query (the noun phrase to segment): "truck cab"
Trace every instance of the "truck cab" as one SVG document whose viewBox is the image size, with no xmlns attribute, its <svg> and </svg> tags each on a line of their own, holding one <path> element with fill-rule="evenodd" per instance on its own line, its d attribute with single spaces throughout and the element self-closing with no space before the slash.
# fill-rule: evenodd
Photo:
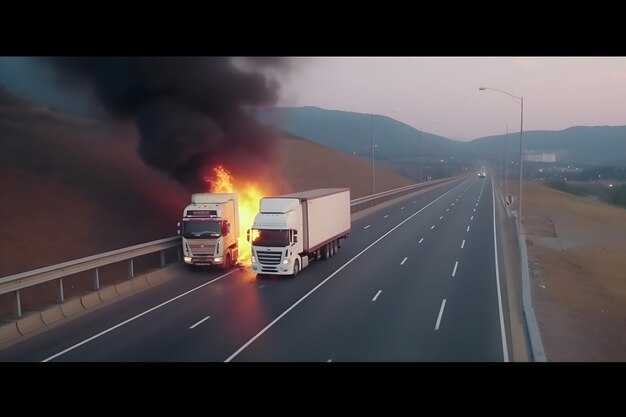
<svg viewBox="0 0 626 417">
<path fill-rule="evenodd" d="M 262 212 L 257 214 L 252 225 L 250 238 L 253 250 L 252 257 L 252 267 L 256 272 L 263 273 L 294 275 L 294 267 L 296 275 L 304 266 L 300 255 L 303 251 L 303 240 L 298 238 L 302 233 L 302 220 L 300 208 L 300 201 L 296 199 L 273 198 L 262 201 Z"/>
<path fill-rule="evenodd" d="M 239 225 L 237 193 L 199 193 L 192 195 L 192 203 L 184 209 L 182 221 L 178 223 L 179 229 L 182 239 L 182 244 L 184 263 L 193 266 L 217 266 L 226 269 L 237 262 L 238 254 L 238 245 L 237 240 L 239 233 Z"/>
</svg>

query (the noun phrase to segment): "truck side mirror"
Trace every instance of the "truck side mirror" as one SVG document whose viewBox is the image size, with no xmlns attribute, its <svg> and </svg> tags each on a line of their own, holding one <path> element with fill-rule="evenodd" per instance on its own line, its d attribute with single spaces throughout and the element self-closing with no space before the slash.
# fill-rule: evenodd
<svg viewBox="0 0 626 417">
<path fill-rule="evenodd" d="M 249 228 L 247 231 L 247 240 L 250 244 L 251 238 L 251 231 Z"/>
<path fill-rule="evenodd" d="M 229 228 L 227 226 L 227 222 L 225 219 L 221 224 L 221 232 L 222 236 L 226 236 L 229 232 Z"/>
</svg>

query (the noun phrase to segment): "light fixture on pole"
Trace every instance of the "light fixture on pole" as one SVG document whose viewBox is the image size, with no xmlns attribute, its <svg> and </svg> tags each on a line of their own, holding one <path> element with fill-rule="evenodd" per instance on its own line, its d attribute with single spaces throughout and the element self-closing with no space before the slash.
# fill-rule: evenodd
<svg viewBox="0 0 626 417">
<path fill-rule="evenodd" d="M 523 135 L 523 97 L 519 97 L 504 91 L 498 89 L 483 87 L 479 87 L 479 90 L 490 90 L 502 93 L 507 95 L 519 101 L 521 106 L 520 119 L 520 149 L 519 172 L 519 215 L 518 220 L 521 227 L 522 211 L 522 190 L 523 158 Z"/>
<path fill-rule="evenodd" d="M 421 162 L 422 156 L 422 139 L 423 129 L 430 126 L 437 124 L 439 123 L 435 122 L 431 122 L 418 129 L 419 134 L 418 139 L 418 147 L 419 145 L 418 154 L 418 182 L 422 182 L 422 166 Z"/>
</svg>

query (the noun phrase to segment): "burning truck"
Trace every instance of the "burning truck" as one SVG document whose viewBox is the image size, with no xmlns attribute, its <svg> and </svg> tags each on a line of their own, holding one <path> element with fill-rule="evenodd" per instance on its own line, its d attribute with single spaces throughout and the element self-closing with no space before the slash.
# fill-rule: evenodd
<svg viewBox="0 0 626 417">
<path fill-rule="evenodd" d="M 238 262 L 239 250 L 238 246 L 239 228 L 239 215 L 238 198 L 236 193 L 197 193 L 191 195 L 191 204 L 184 208 L 182 222 L 178 222 L 178 232 L 182 238 L 183 259 L 185 264 L 200 266 L 217 266 L 227 269 Z"/>
</svg>

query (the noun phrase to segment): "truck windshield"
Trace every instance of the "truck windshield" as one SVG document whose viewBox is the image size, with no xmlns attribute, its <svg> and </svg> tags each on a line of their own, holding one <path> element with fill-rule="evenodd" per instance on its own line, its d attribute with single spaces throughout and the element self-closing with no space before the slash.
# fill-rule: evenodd
<svg viewBox="0 0 626 417">
<path fill-rule="evenodd" d="M 253 239 L 252 244 L 257 246 L 280 247 L 284 247 L 289 245 L 289 230 L 279 230 L 257 229 L 253 229 L 253 236 L 255 236 L 254 241 Z"/>
<path fill-rule="evenodd" d="M 221 227 L 219 221 L 182 221 L 182 233 L 183 237 L 188 238 L 209 237 L 213 238 L 221 236 Z"/>
</svg>

